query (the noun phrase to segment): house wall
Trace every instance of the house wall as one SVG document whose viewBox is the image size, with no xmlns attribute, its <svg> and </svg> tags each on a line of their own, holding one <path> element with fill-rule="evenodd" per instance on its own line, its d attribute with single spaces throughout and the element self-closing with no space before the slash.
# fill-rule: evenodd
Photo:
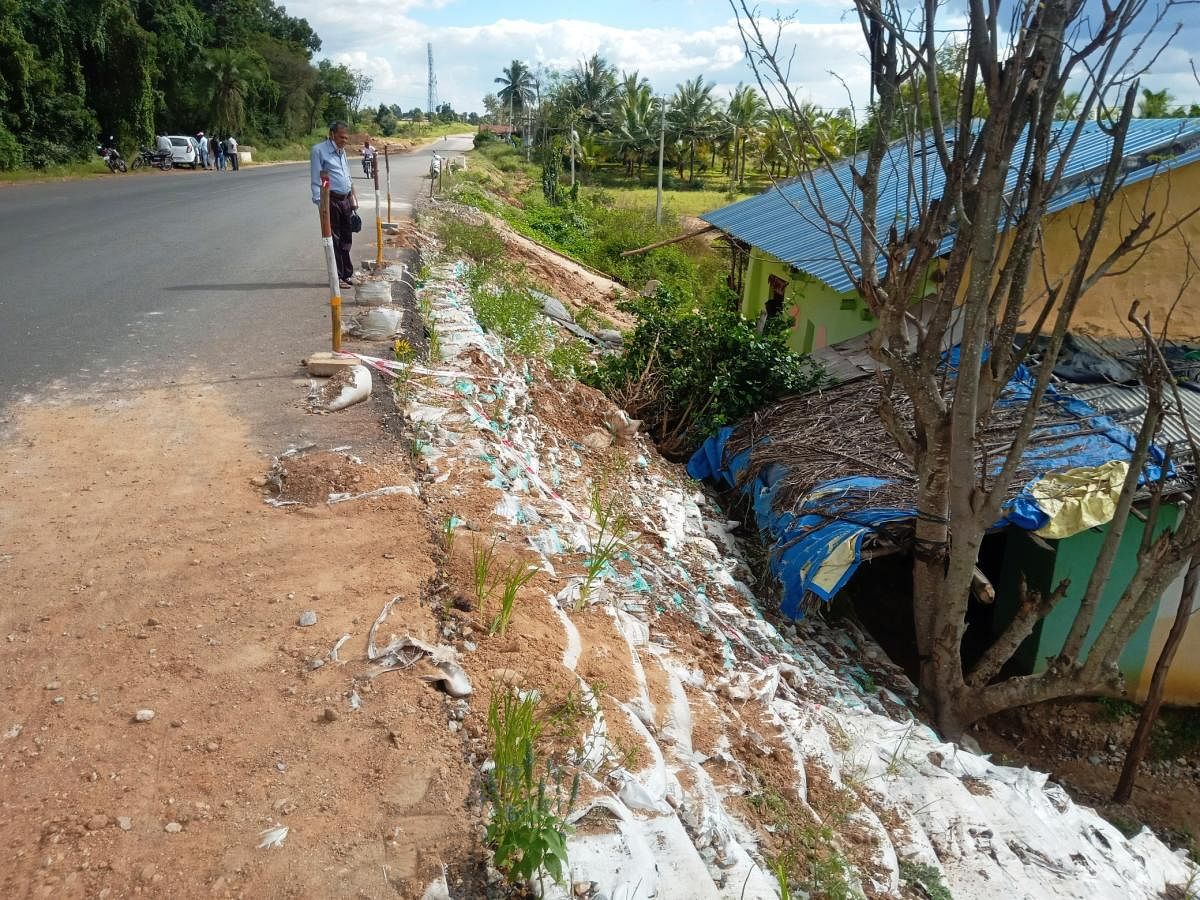
<svg viewBox="0 0 1200 900">
<path fill-rule="evenodd" d="M 749 320 L 757 320 L 770 295 L 769 278 L 773 275 L 787 282 L 785 310 L 793 318 L 788 341 L 792 350 L 804 353 L 866 333 L 874 328 L 875 320 L 866 313 L 865 302 L 855 293 L 840 294 L 823 282 L 802 272 L 794 272 L 786 263 L 754 247 L 751 252 L 744 283 L 741 314 Z"/>
<path fill-rule="evenodd" d="M 1103 528 L 1088 531 L 1054 543 L 1055 552 L 1045 551 L 1021 532 L 1012 533 L 1006 548 L 1003 572 L 997 584 L 996 633 L 1011 619 L 1017 603 L 1019 574 L 1024 572 L 1029 590 L 1050 592 L 1064 579 L 1071 579 L 1066 596 L 1020 648 L 1014 660 L 1022 672 L 1044 671 L 1048 660 L 1061 651 L 1107 530 Z M 1155 664 L 1180 603 L 1183 574 L 1166 590 L 1155 610 L 1141 624 L 1121 654 L 1119 666 L 1125 678 L 1129 694 L 1137 700 L 1145 699 Z M 1139 520 L 1130 518 L 1095 620 L 1084 645 L 1089 649 L 1111 613 L 1136 568 L 1136 555 L 1145 528 Z M 1188 631 L 1170 672 L 1164 695 L 1168 703 L 1200 704 L 1200 628 Z M 1161 511 L 1157 532 L 1173 526 L 1179 511 L 1174 505 L 1165 505 Z"/>
<path fill-rule="evenodd" d="M 1179 294 L 1187 262 L 1187 245 L 1200 248 L 1200 214 L 1184 221 L 1177 230 L 1156 241 L 1128 272 L 1102 279 L 1081 297 L 1071 324 L 1073 328 L 1096 336 L 1128 337 L 1127 316 L 1133 298 L 1140 302 L 1142 312 L 1150 311 L 1156 330 L 1168 321 L 1167 314 Z M 1118 191 L 1105 222 L 1093 259 L 1102 260 L 1133 227 L 1145 208 L 1157 212 L 1153 229 L 1175 225 L 1200 205 L 1200 163 L 1192 163 Z M 1090 215 L 1091 204 L 1080 204 L 1048 218 L 1044 225 L 1045 257 L 1052 275 L 1063 274 L 1078 256 L 1075 229 L 1084 230 Z M 1200 282 L 1194 281 L 1170 316 L 1168 336 L 1182 340 L 1200 339 Z M 1038 265 L 1034 265 L 1028 295 L 1030 299 L 1043 295 L 1044 288 Z M 1046 331 L 1054 327 L 1051 319 Z"/>
</svg>

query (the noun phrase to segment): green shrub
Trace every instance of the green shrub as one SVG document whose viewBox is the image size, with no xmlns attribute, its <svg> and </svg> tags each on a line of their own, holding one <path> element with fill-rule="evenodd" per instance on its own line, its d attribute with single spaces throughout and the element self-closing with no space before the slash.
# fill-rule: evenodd
<svg viewBox="0 0 1200 900">
<path fill-rule="evenodd" d="M 444 216 L 438 224 L 437 228 L 439 236 L 448 251 L 455 254 L 460 254 L 476 264 L 487 264 L 502 257 L 505 251 L 505 246 L 501 237 L 487 223 L 476 225 L 453 216 Z"/>
<path fill-rule="evenodd" d="M 542 304 L 527 289 L 502 282 L 496 285 L 483 286 L 472 294 L 472 307 L 481 326 L 508 339 L 519 354 L 526 356 L 539 355 L 544 349 L 549 337 L 547 327 L 542 318 Z"/>
<path fill-rule="evenodd" d="M 558 342 L 546 356 L 546 361 L 552 372 L 559 377 L 580 379 L 582 374 L 592 367 L 590 350 L 586 343 L 578 339 L 571 339 Z"/>
<path fill-rule="evenodd" d="M 668 291 L 662 288 L 654 299 L 639 298 L 621 303 L 619 308 L 637 317 L 637 327 L 626 337 L 624 354 L 607 358 L 592 373 L 585 373 L 584 381 L 605 392 L 634 417 L 642 419 L 665 455 L 678 458 L 688 455 L 700 442 L 719 427 L 736 421 L 783 395 L 809 389 L 819 382 L 822 370 L 808 357 L 793 353 L 787 346 L 785 322 L 779 318 L 771 321 L 760 336 L 751 324 L 732 309 L 682 309 Z"/>
<path fill-rule="evenodd" d="M 475 134 L 473 138 L 473 147 L 478 150 L 481 146 L 494 140 L 494 137 L 492 133 L 488 131 L 482 131 Z"/>
<path fill-rule="evenodd" d="M 488 726 L 493 745 L 494 767 L 485 774 L 484 793 L 491 807 L 485 838 L 493 853 L 494 866 L 514 885 L 526 886 L 544 870 L 557 883 L 564 883 L 567 866 L 566 838 L 573 831 L 564 819 L 578 792 L 579 776 L 575 776 L 568 791 L 564 792 L 560 772 L 550 772 L 551 767 L 537 752 L 542 728 L 536 717 L 537 695 L 518 698 L 507 692 L 492 696 L 488 713 Z"/>
</svg>

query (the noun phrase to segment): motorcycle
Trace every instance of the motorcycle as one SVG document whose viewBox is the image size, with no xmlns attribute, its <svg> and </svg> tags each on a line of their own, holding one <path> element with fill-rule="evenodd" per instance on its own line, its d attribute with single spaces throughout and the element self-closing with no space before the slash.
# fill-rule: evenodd
<svg viewBox="0 0 1200 900">
<path fill-rule="evenodd" d="M 362 165 L 365 176 L 370 180 L 373 176 L 374 157 L 363 156 Z"/>
<path fill-rule="evenodd" d="M 173 160 L 170 150 L 160 150 L 152 151 L 145 147 L 141 147 L 138 155 L 132 162 L 132 168 L 136 170 L 145 166 L 157 167 L 164 171 L 170 170 L 173 166 Z"/>
<path fill-rule="evenodd" d="M 126 164 L 114 146 L 110 143 L 109 145 L 98 145 L 96 149 L 98 154 L 104 161 L 110 171 L 114 173 L 119 172 L 123 173 L 127 171 Z"/>
</svg>

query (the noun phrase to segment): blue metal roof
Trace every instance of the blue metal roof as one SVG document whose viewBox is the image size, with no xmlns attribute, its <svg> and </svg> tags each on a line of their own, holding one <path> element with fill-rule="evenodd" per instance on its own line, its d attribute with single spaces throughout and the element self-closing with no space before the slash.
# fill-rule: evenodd
<svg viewBox="0 0 1200 900">
<path fill-rule="evenodd" d="M 860 154 L 742 201 L 702 215 L 701 219 L 729 234 L 821 280 L 842 293 L 855 290 L 848 269 L 857 276 L 856 257 L 860 231 L 849 212 L 851 202 L 860 210 L 862 197 L 853 184 L 852 165 L 863 166 L 866 155 Z M 931 140 L 923 146 L 901 141 L 893 145 L 881 165 L 878 207 L 878 228 L 884 234 L 893 223 L 902 232 L 916 217 L 919 197 L 940 198 L 946 181 Z M 1200 160 L 1200 119 L 1133 119 L 1125 140 L 1125 157 L 1130 168 L 1124 175 L 1126 185 Z M 1095 121 L 1084 125 L 1065 165 L 1060 192 L 1048 203 L 1048 212 L 1055 212 L 1090 199 L 1098 188 L 1113 140 Z M 1163 150 L 1179 147 L 1169 158 L 1137 160 L 1153 150 Z M 954 244 L 953 232 L 944 237 L 938 253 L 946 253 Z M 1065 144 L 1075 123 L 1063 122 L 1060 131 Z M 1046 167 L 1056 166 L 1060 153 L 1052 147 Z M 1015 187 L 1016 171 L 1011 171 L 1005 189 L 1010 191 Z M 839 233 L 838 223 L 846 223 L 845 233 Z M 1020 158 L 1020 146 L 1014 156 Z"/>
</svg>

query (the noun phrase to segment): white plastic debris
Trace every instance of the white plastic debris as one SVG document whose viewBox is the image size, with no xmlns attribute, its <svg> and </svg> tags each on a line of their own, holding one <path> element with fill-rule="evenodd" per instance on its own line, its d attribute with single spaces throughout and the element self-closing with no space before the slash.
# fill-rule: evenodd
<svg viewBox="0 0 1200 900">
<path fill-rule="evenodd" d="M 359 493 L 334 492 L 329 494 L 326 502 L 331 505 L 343 502 L 381 496 L 404 494 L 412 496 L 417 496 L 419 492 L 415 484 L 395 485 L 382 487 Z"/>
<path fill-rule="evenodd" d="M 472 686 L 469 678 L 464 670 L 455 663 L 443 662 L 436 664 L 440 674 L 423 676 L 423 680 L 432 684 L 440 684 L 449 696 L 456 698 L 468 697 L 472 692 Z"/>
<path fill-rule="evenodd" d="M 324 402 L 324 408 L 328 411 L 338 411 L 367 399 L 371 392 L 372 380 L 370 371 L 364 365 L 355 365 L 348 370 L 349 381 L 343 385 L 338 393 Z"/>
<path fill-rule="evenodd" d="M 260 832 L 260 841 L 256 848 L 260 849 L 277 849 L 281 848 L 289 833 L 289 826 L 277 824 Z"/>
</svg>

